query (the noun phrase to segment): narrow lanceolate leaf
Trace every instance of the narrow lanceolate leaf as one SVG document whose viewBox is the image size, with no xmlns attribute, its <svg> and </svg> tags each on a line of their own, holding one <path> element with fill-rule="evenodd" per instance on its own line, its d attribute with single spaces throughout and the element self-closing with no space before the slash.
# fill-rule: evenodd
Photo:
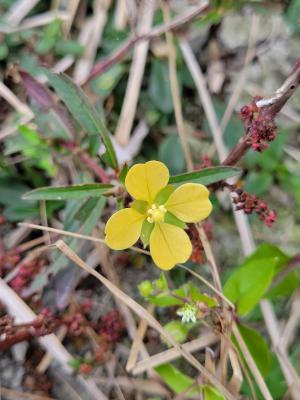
<svg viewBox="0 0 300 400">
<path fill-rule="evenodd" d="M 219 167 L 215 167 L 207 168 L 197 171 L 182 174 L 173 176 L 170 177 L 169 184 L 179 184 L 187 182 L 199 183 L 205 185 L 209 185 L 237 175 L 242 171 L 238 168 L 232 167 L 225 167 L 221 166 Z"/>
<path fill-rule="evenodd" d="M 63 74 L 55 74 L 47 70 L 44 70 L 48 78 L 50 83 L 53 87 L 58 95 L 65 104 L 73 116 L 90 135 L 100 134 L 107 151 L 105 158 L 110 166 L 116 169 L 118 166 L 116 155 L 107 129 L 104 124 L 101 118 L 85 94 L 70 78 Z"/>
<path fill-rule="evenodd" d="M 90 197 L 98 197 L 104 194 L 110 190 L 114 186 L 109 184 L 92 183 L 90 184 L 85 184 L 75 185 L 56 187 L 42 187 L 31 191 L 24 194 L 22 198 L 26 200 L 61 200 L 78 199 Z"/>
</svg>

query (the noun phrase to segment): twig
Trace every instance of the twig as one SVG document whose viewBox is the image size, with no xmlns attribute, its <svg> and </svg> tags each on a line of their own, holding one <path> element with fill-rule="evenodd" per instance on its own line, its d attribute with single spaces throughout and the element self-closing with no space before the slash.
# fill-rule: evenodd
<svg viewBox="0 0 300 400">
<path fill-rule="evenodd" d="M 155 367 L 164 363 L 170 362 L 176 359 L 181 356 L 177 349 L 173 348 L 154 355 L 149 358 L 139 362 L 131 371 L 133 375 L 136 375 L 142 373 L 147 370 L 151 368 L 155 368 Z M 192 353 L 206 347 L 211 345 L 220 339 L 213 333 L 205 333 L 198 338 L 186 343 L 182 345 L 185 349 Z"/>
<path fill-rule="evenodd" d="M 133 53 L 133 57 L 129 75 L 128 81 L 121 112 L 115 132 L 115 138 L 122 146 L 126 146 L 128 143 L 134 120 L 144 72 L 148 52 L 149 44 L 147 40 L 135 46 Z M 148 1 L 149 0 L 144 0 L 141 4 L 139 12 L 139 22 L 137 30 L 138 35 L 147 35 L 152 25 L 153 18 L 156 2 L 156 0 Z"/>
<path fill-rule="evenodd" d="M 282 108 L 292 95 L 293 95 L 300 84 L 300 59 L 294 66 L 291 72 L 280 88 L 272 95 L 256 101 L 256 107 L 261 108 L 261 112 L 265 117 L 274 118 L 280 112 Z M 222 164 L 225 165 L 235 165 L 246 153 L 251 147 L 251 143 L 250 139 L 246 133 L 240 141 L 232 150 L 225 159 Z"/>
<path fill-rule="evenodd" d="M 169 31 L 165 33 L 167 42 L 168 52 L 169 75 L 172 97 L 177 128 L 182 147 L 185 157 L 187 165 L 187 169 L 192 172 L 193 168 L 193 163 L 190 149 L 187 143 L 184 125 L 184 121 L 183 117 L 181 100 L 180 98 L 179 85 L 177 76 L 176 65 L 176 49 L 174 43 L 173 34 Z M 163 3 L 163 9 L 164 21 L 166 25 L 170 23 L 170 9 L 168 3 L 164 1 Z"/>
<path fill-rule="evenodd" d="M 135 46 L 138 43 L 144 40 L 150 40 L 160 36 L 168 31 L 174 30 L 178 29 L 188 22 L 197 17 L 207 10 L 208 10 L 210 2 L 206 1 L 199 6 L 191 7 L 189 11 L 179 16 L 174 18 L 169 24 L 165 25 L 160 25 L 152 30 L 150 33 L 138 36 L 133 35 L 115 51 L 112 54 L 95 65 L 85 83 L 106 71 L 108 69 L 113 65 L 118 62 L 122 60 L 127 55 L 129 50 Z"/>
</svg>

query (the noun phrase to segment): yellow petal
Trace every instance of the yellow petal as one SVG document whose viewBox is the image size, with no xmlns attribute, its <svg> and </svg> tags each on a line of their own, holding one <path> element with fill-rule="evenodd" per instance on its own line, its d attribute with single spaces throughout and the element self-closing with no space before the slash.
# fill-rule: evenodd
<svg viewBox="0 0 300 400">
<path fill-rule="evenodd" d="M 110 217 L 106 225 L 105 230 L 106 235 L 105 240 L 106 244 L 111 248 L 117 250 L 125 249 L 130 247 L 135 244 L 139 237 L 141 233 L 142 224 L 146 217 L 135 210 L 131 208 L 126 208 L 117 212 Z"/>
<path fill-rule="evenodd" d="M 130 168 L 127 174 L 125 181 L 125 185 L 127 190 L 132 197 L 138 200 L 143 200 L 151 203 L 154 199 L 158 192 L 162 189 L 168 184 L 169 178 L 169 172 L 167 167 L 162 163 L 158 161 L 150 161 L 143 164 L 137 164 Z"/>
<path fill-rule="evenodd" d="M 192 246 L 188 236 L 184 230 L 176 226 L 164 223 L 156 223 L 154 228 L 150 236 L 150 252 L 154 262 L 160 268 L 164 270 L 168 270 L 174 267 L 178 263 L 182 263 L 188 260 L 192 251 Z"/>
<path fill-rule="evenodd" d="M 177 188 L 170 196 L 164 206 L 167 210 L 173 214 L 179 219 L 185 222 L 198 222 L 208 217 L 212 209 L 212 205 L 209 199 L 209 193 L 208 189 L 204 186 L 200 184 L 192 183 L 187 183 Z"/>
</svg>

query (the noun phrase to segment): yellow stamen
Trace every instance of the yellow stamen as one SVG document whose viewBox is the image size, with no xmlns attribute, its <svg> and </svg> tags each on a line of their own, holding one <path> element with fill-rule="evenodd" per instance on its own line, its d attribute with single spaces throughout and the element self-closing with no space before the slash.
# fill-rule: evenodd
<svg viewBox="0 0 300 400">
<path fill-rule="evenodd" d="M 159 222 L 163 222 L 164 221 L 164 217 L 167 210 L 166 209 L 163 205 L 157 206 L 156 204 L 152 204 L 150 208 L 147 210 L 147 214 L 148 216 L 147 221 L 151 223 Z"/>
</svg>

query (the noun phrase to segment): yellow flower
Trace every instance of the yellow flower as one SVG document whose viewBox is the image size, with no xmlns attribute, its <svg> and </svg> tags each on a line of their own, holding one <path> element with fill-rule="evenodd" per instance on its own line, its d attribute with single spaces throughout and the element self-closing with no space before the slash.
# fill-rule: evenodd
<svg viewBox="0 0 300 400">
<path fill-rule="evenodd" d="M 150 253 L 156 265 L 163 270 L 169 270 L 178 263 L 182 263 L 188 260 L 192 251 L 191 241 L 184 229 L 186 223 L 198 222 L 208 217 L 213 207 L 209 199 L 209 192 L 204 185 L 193 183 L 187 183 L 177 187 L 168 184 L 169 178 L 168 168 L 162 163 L 158 161 L 150 161 L 143 164 L 137 164 L 130 168 L 125 179 L 125 186 L 128 192 L 134 199 L 129 208 L 125 208 L 117 212 L 110 217 L 105 228 L 105 242 L 111 248 L 117 250 L 125 249 L 134 245 L 140 237 L 145 245 L 150 245 Z"/>
</svg>

